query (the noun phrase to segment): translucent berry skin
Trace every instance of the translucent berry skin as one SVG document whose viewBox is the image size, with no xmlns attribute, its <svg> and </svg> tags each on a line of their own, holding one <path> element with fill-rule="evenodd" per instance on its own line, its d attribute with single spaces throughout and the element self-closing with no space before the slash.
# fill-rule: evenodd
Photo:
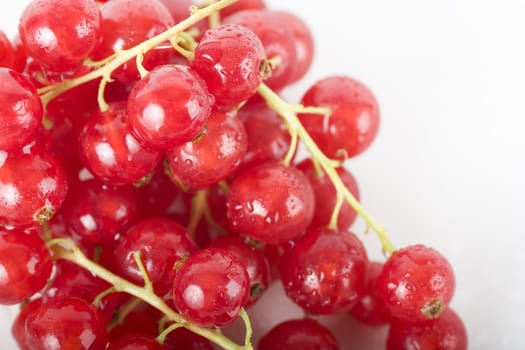
<svg viewBox="0 0 525 350">
<path fill-rule="evenodd" d="M 132 188 L 128 186 L 107 186 L 95 180 L 91 180 L 75 184 L 77 185 L 73 186 L 60 213 L 60 214 L 67 228 L 69 236 L 79 243 L 85 246 L 91 246 L 98 245 L 106 247 L 110 247 L 114 244 L 115 235 L 135 220 L 138 215 L 138 199 Z"/>
<path fill-rule="evenodd" d="M 387 350 L 411 350 L 415 349 L 422 350 L 466 350 L 468 341 L 466 330 L 462 321 L 456 313 L 452 309 L 448 308 L 437 319 L 420 322 L 412 322 L 404 320 L 394 319 L 391 322 L 387 340 Z"/>
<path fill-rule="evenodd" d="M 53 71 L 66 71 L 80 65 L 91 53 L 100 42 L 102 20 L 100 11 L 95 1 L 91 0 L 71 0 L 66 2 L 61 0 L 33 0 L 26 8 L 20 17 L 19 28 L 20 37 L 28 53 Z"/>
<path fill-rule="evenodd" d="M 302 235 L 311 222 L 314 212 L 315 199 L 312 187 L 303 173 L 295 168 L 281 165 L 272 161 L 246 170 L 241 173 L 233 180 L 227 200 L 227 217 L 233 229 L 249 237 L 262 242 L 272 244 L 279 244 Z"/>
<path fill-rule="evenodd" d="M 198 335 L 186 329 L 181 327 L 176 329 L 167 336 L 164 344 L 167 350 L 178 350 L 182 349 L 187 350 L 216 350 L 216 347 L 209 340 Z"/>
<path fill-rule="evenodd" d="M 377 279 L 383 268 L 383 264 L 378 262 L 370 262 L 368 269 L 368 277 L 366 285 L 366 290 L 364 294 L 349 312 L 353 317 L 362 323 L 371 326 L 381 326 L 387 324 L 391 319 L 390 313 L 377 293 L 376 284 Z"/>
<path fill-rule="evenodd" d="M 279 62 L 272 71 L 271 77 L 265 80 L 265 84 L 275 90 L 280 90 L 290 83 L 293 77 L 296 60 L 296 46 L 294 42 L 294 37 L 288 26 L 282 24 L 278 17 L 273 11 L 265 10 L 244 10 L 233 14 L 225 18 L 223 23 L 232 23 L 247 27 L 257 35 L 264 46 L 266 57 L 270 59 L 279 57 Z"/>
<path fill-rule="evenodd" d="M 253 96 L 258 86 L 266 76 L 264 63 L 265 57 L 265 51 L 263 45 L 257 36 L 250 29 L 234 24 L 224 24 L 216 28 L 206 31 L 196 48 L 190 66 L 205 80 L 209 90 L 214 95 L 217 105 L 231 107 Z"/>
<path fill-rule="evenodd" d="M 30 301 L 26 304 L 22 306 L 17 316 L 13 322 L 11 330 L 14 339 L 19 347 L 20 350 L 31 350 L 28 345 L 26 336 L 25 325 L 27 318 L 30 313 L 41 305 L 43 301 L 41 297 Z"/>
<path fill-rule="evenodd" d="M 247 136 L 243 124 L 234 115 L 214 109 L 206 123 L 206 128 L 202 135 L 194 140 L 167 151 L 165 156 L 168 160 L 171 178 L 183 188 L 198 189 L 206 188 L 229 176 L 240 164 L 247 148 Z"/>
<path fill-rule="evenodd" d="M 101 350 L 105 349 L 106 343 L 106 333 L 105 324 L 98 310 L 91 304 L 79 298 L 69 297 L 51 299 L 45 302 L 29 314 L 26 323 L 27 341 L 30 349 L 35 350 L 64 349 L 87 350 Z"/>
<path fill-rule="evenodd" d="M 225 237 L 220 237 L 210 243 L 209 247 L 227 250 L 241 260 L 247 270 L 250 281 L 250 296 L 248 301 L 246 307 L 253 305 L 261 296 L 262 294 L 268 287 L 270 279 L 270 275 L 268 262 L 262 250 L 256 248 L 245 242 L 245 240 L 239 236 L 227 236 Z"/>
<path fill-rule="evenodd" d="M 451 265 L 440 253 L 433 249 L 422 245 L 411 245 L 394 252 L 385 263 L 382 271 L 377 280 L 377 286 L 378 294 L 385 304 L 393 317 L 410 321 L 423 321 L 439 317 L 451 300 L 455 290 L 455 278 Z"/>
<path fill-rule="evenodd" d="M 108 343 L 107 350 L 162 350 L 167 348 L 155 341 L 154 337 L 151 337 L 139 334 L 130 334 Z"/>
<path fill-rule="evenodd" d="M 115 250 L 117 268 L 120 273 L 133 281 L 137 283 L 143 282 L 143 276 L 134 259 L 134 252 L 139 250 L 141 259 L 145 267 L 149 277 L 152 282 L 157 293 L 161 295 L 165 294 L 171 287 L 175 272 L 174 267 L 178 260 L 185 258 L 193 254 L 197 251 L 197 247 L 190 237 L 186 229 L 174 221 L 164 218 L 150 218 L 139 222 L 127 230 L 120 239 Z"/>
<path fill-rule="evenodd" d="M 347 310 L 356 304 L 365 291 L 368 263 L 368 258 L 364 247 L 360 240 L 352 233 L 332 231 L 326 228 L 317 228 L 309 231 L 295 242 L 295 246 L 282 257 L 280 264 L 280 275 L 287 295 L 296 303 L 309 312 L 315 314 L 331 314 Z"/>
<path fill-rule="evenodd" d="M 161 3 L 163 3 L 171 14 L 175 24 L 187 18 L 190 14 L 190 8 L 192 4 L 192 0 L 160 0 Z"/>
<path fill-rule="evenodd" d="M 128 49 L 163 32 L 174 25 L 173 18 L 167 9 L 160 1 L 154 0 L 113 0 L 108 2 L 101 7 L 101 11 L 103 19 L 102 24 L 102 41 L 92 55 L 94 60 L 101 60 L 113 54 L 115 50 Z M 136 67 L 136 62 L 134 58 L 125 63 L 114 72 L 113 71 L 112 76 L 122 83 L 129 84 L 140 79 L 139 73 Z M 166 62 L 166 53 L 155 50 L 145 55 L 145 61 L 151 62 L 144 68 L 151 69 L 161 62 Z"/>
<path fill-rule="evenodd" d="M 15 61 L 15 52 L 13 46 L 8 38 L 2 30 L 0 30 L 0 67 L 4 67 L 14 69 Z"/>
<path fill-rule="evenodd" d="M 0 229 L 0 270 L 2 273 L 2 278 L 0 278 L 0 304 L 9 305 L 20 303 L 37 292 L 44 288 L 50 276 L 53 264 L 50 253 L 45 244 L 36 232 L 32 229 L 24 231 L 20 230 L 9 231 Z"/>
<path fill-rule="evenodd" d="M 43 111 L 42 103 L 33 84 L 21 74 L 10 69 L 6 68 L 0 68 L 0 103 L 2 107 L 2 112 L 0 116 L 0 150 L 8 150 L 22 147 L 31 142 L 34 138 L 42 121 Z"/>
<path fill-rule="evenodd" d="M 221 16 L 224 17 L 231 15 L 231 14 L 245 10 L 262 10 L 267 8 L 264 0 L 240 0 L 221 10 Z"/>
<path fill-rule="evenodd" d="M 248 138 L 248 146 L 247 151 L 240 166 L 241 169 L 245 169 L 255 165 L 261 164 L 267 161 L 280 161 L 285 157 L 290 147 L 290 134 L 283 124 L 283 120 L 274 110 L 270 109 L 264 101 L 250 101 L 240 109 L 237 116 L 243 122 Z"/>
<path fill-rule="evenodd" d="M 147 76 L 136 84 L 130 94 L 128 102 L 129 123 L 134 133 L 140 140 L 153 147 L 164 150 L 170 149 L 192 140 L 198 136 L 210 114 L 214 103 L 214 98 L 208 91 L 205 83 L 194 70 L 188 67 L 179 65 L 165 65 L 152 70 Z"/>
<path fill-rule="evenodd" d="M 322 173 L 318 176 L 311 160 L 306 159 L 296 166 L 299 170 L 303 171 L 310 182 L 314 191 L 315 197 L 315 210 L 311 225 L 312 228 L 326 226 L 329 224 L 336 201 L 337 194 L 334 186 L 326 174 Z M 342 206 L 338 217 L 337 226 L 338 230 L 343 231 L 348 230 L 354 221 L 357 215 L 356 211 L 345 201 Z M 339 166 L 336 171 L 343 182 L 353 196 L 359 201 L 360 197 L 357 182 L 349 171 Z"/>
<path fill-rule="evenodd" d="M 308 319 L 300 319 L 286 321 L 279 324 L 273 328 L 265 335 L 260 340 L 257 347 L 258 350 L 278 350 L 276 349 L 287 350 L 297 349 L 306 350 L 339 350 L 339 347 L 333 334 L 326 328 L 314 320 Z"/>
<path fill-rule="evenodd" d="M 331 113 L 326 116 L 310 114 L 299 114 L 300 121 L 327 157 L 342 159 L 355 156 L 361 153 L 370 146 L 378 131 L 380 118 L 379 108 L 376 99 L 368 88 L 359 81 L 343 76 L 334 76 L 320 80 L 310 88 L 302 98 L 302 103 L 306 106 L 319 106 L 331 108 Z"/>
<path fill-rule="evenodd" d="M 18 151 L 0 151 L 0 225 L 25 226 L 47 222 L 61 206 L 66 196 L 68 188 L 66 175 L 61 165 L 54 156 L 36 145 L 26 147 Z"/>
<path fill-rule="evenodd" d="M 241 308 L 245 305 L 249 297 L 250 283 L 249 277 L 245 267 L 239 259 L 226 250 L 215 248 L 207 248 L 198 252 L 186 260 L 177 272 L 173 284 L 173 301 L 175 306 L 185 318 L 203 327 L 224 327 L 233 323 L 237 318 Z"/>
<path fill-rule="evenodd" d="M 287 26 L 293 35 L 296 48 L 296 61 L 291 80 L 292 83 L 302 78 L 306 73 L 310 67 L 313 61 L 315 48 L 312 34 L 309 28 L 301 18 L 291 12 L 281 11 L 274 11 L 275 15 Z"/>
<path fill-rule="evenodd" d="M 162 157 L 162 153 L 149 147 L 143 145 L 134 137 L 129 128 L 126 101 L 110 103 L 107 112 L 95 111 L 83 128 L 79 137 L 79 153 L 84 164 L 97 178 L 110 185 L 128 185 L 138 181 L 155 169 Z"/>
</svg>

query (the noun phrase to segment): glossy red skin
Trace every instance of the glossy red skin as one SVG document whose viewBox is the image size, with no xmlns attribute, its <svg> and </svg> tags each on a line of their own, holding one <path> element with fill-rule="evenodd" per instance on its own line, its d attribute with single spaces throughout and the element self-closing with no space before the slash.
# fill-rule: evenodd
<svg viewBox="0 0 525 350">
<path fill-rule="evenodd" d="M 306 159 L 296 166 L 299 170 L 303 171 L 310 182 L 314 191 L 315 197 L 315 207 L 314 216 L 310 225 L 312 228 L 326 226 L 329 224 L 336 201 L 337 193 L 332 183 L 326 174 L 321 174 L 321 177 L 317 176 L 313 163 L 310 159 Z M 338 217 L 337 228 L 341 231 L 345 231 L 349 229 L 357 216 L 356 211 L 345 201 L 342 206 Z M 351 173 L 344 168 L 340 167 L 335 170 L 352 195 L 359 201 L 360 197 L 357 183 Z"/>
<path fill-rule="evenodd" d="M 158 326 L 156 320 L 154 320 L 154 316 L 150 313 L 150 309 L 141 310 L 139 306 L 139 310 L 131 311 L 122 322 L 111 329 L 108 335 L 108 340 L 111 342 L 117 341 L 121 338 L 137 336 L 156 337 L 158 334 Z"/>
<path fill-rule="evenodd" d="M 101 7 L 101 11 L 103 19 L 102 24 L 102 41 L 92 55 L 95 60 L 101 60 L 111 55 L 117 50 L 128 49 L 163 32 L 174 25 L 173 18 L 167 9 L 160 1 L 154 0 L 113 0 L 108 2 Z M 139 73 L 136 67 L 136 62 L 134 58 L 125 63 L 114 72 L 113 71 L 112 76 L 121 82 L 129 84 L 140 79 Z M 145 55 L 145 62 L 149 60 L 149 64 L 145 65 L 145 69 L 151 69 L 161 62 L 164 63 L 167 59 L 165 51 L 161 52 L 155 51 Z"/>
<path fill-rule="evenodd" d="M 259 84 L 263 81 L 264 75 L 260 73 L 261 64 L 265 58 L 265 51 L 263 45 L 257 36 L 248 28 L 234 24 L 224 24 L 216 28 L 206 31 L 196 48 L 190 66 L 205 80 L 210 92 L 214 95 L 217 105 L 231 107 L 250 98 L 254 95 Z"/>
<path fill-rule="evenodd" d="M 27 340 L 29 347 L 33 350 L 48 350 L 52 347 L 54 349 L 97 350 L 104 350 L 106 343 L 106 333 L 105 324 L 98 310 L 91 304 L 79 298 L 69 297 L 57 298 L 48 300 L 29 314 L 26 323 Z M 53 345 L 49 345 L 51 340 Z"/>
<path fill-rule="evenodd" d="M 303 77 L 311 66 L 314 56 L 315 48 L 312 34 L 309 28 L 301 18 L 291 12 L 281 11 L 275 11 L 274 13 L 289 29 L 293 35 L 296 48 L 296 61 L 291 80 L 291 82 L 295 82 Z"/>
<path fill-rule="evenodd" d="M 339 347 L 333 334 L 326 328 L 313 319 L 299 319 L 286 321 L 279 324 L 273 328 L 265 335 L 260 340 L 257 347 L 258 350 L 295 350 L 299 349 L 304 350 L 339 350 Z"/>
<path fill-rule="evenodd" d="M 213 97 L 208 91 L 205 83 L 192 68 L 180 65 L 165 65 L 152 70 L 147 76 L 136 84 L 129 95 L 128 105 L 129 123 L 137 137 L 146 144 L 159 149 L 166 150 L 190 141 L 198 136 L 210 114 L 214 103 Z M 173 96 L 178 96 L 174 100 Z"/>
<path fill-rule="evenodd" d="M 45 297 L 50 298 L 73 297 L 77 297 L 82 299 L 89 303 L 93 302 L 98 295 L 111 287 L 110 284 L 97 277 L 87 270 L 71 262 L 64 260 L 58 260 L 55 264 L 56 269 L 53 280 L 45 291 Z M 106 323 L 110 323 L 114 315 L 114 313 L 119 301 L 119 294 L 112 293 L 101 299 L 97 307 L 100 311 Z"/>
<path fill-rule="evenodd" d="M 30 301 L 26 304 L 22 306 L 17 316 L 13 322 L 11 330 L 14 339 L 19 347 L 20 350 L 31 350 L 28 345 L 26 336 L 25 325 L 28 315 L 42 304 L 42 298 L 38 298 Z"/>
<path fill-rule="evenodd" d="M 359 81 L 343 76 L 334 76 L 320 80 L 310 88 L 302 98 L 302 103 L 306 106 L 316 106 L 327 107 L 331 109 L 331 113 L 327 116 L 310 114 L 300 114 L 299 117 L 301 122 L 325 155 L 331 158 L 343 159 L 356 156 L 368 148 L 376 136 L 379 127 L 380 117 L 378 103 L 369 89 Z"/>
<path fill-rule="evenodd" d="M 167 151 L 165 156 L 168 160 L 171 178 L 184 189 L 188 188 L 193 190 L 204 189 L 228 177 L 239 166 L 247 148 L 247 136 L 242 122 L 233 115 L 214 109 L 206 123 L 203 135 L 194 140 Z"/>
<path fill-rule="evenodd" d="M 368 276 L 365 293 L 356 304 L 349 312 L 351 315 L 362 323 L 371 326 L 381 326 L 389 323 L 391 318 L 388 310 L 377 294 L 376 283 L 378 277 L 383 267 L 383 263 L 375 262 L 370 262 L 368 269 Z"/>
<path fill-rule="evenodd" d="M 419 244 L 405 247 L 394 252 L 386 262 L 376 284 L 377 292 L 391 313 L 392 317 L 413 321 L 423 321 L 438 317 L 441 310 L 428 314 L 425 309 L 437 301 L 444 306 L 449 305 L 455 290 L 455 280 L 454 273 L 450 264 L 440 253 L 433 249 Z"/>
<path fill-rule="evenodd" d="M 189 350 L 214 350 L 217 348 L 210 341 L 184 328 L 178 328 L 169 334 L 166 338 L 164 343 L 167 350 L 182 350 L 180 349 Z"/>
<path fill-rule="evenodd" d="M 265 4 L 264 0 L 240 0 L 221 10 L 221 17 L 225 17 L 237 12 L 245 10 L 262 10 L 267 8 L 266 4 Z"/>
<path fill-rule="evenodd" d="M 4 67 L 14 69 L 15 59 L 15 54 L 13 46 L 8 38 L 2 30 L 0 30 L 0 67 Z"/>
<path fill-rule="evenodd" d="M 422 350 L 466 350 L 468 341 L 466 330 L 462 321 L 456 313 L 452 309 L 448 308 L 437 319 L 420 322 L 413 322 L 397 319 L 393 319 L 390 325 L 387 341 L 387 350 L 411 350 L 415 349 Z"/>
<path fill-rule="evenodd" d="M 66 71 L 80 65 L 93 51 L 100 42 L 102 17 L 96 2 L 91 0 L 72 0 L 68 1 L 56 0 L 33 0 L 25 9 L 20 18 L 19 27 L 20 36 L 28 53 L 53 71 Z"/>
<path fill-rule="evenodd" d="M 67 178 L 61 165 L 53 155 L 36 145 L 26 147 L 18 151 L 0 151 L 0 225 L 25 226 L 32 225 L 40 221 L 46 221 L 60 208 L 66 196 L 68 189 Z M 47 215 L 39 217 L 42 213 Z"/>
<path fill-rule="evenodd" d="M 184 198 L 185 193 L 179 189 L 165 173 L 163 162 L 156 169 L 152 178 L 148 183 L 136 188 L 139 208 L 138 213 L 142 219 L 151 217 L 160 216 L 170 218 L 180 223 L 185 223 L 188 217 L 191 203 Z"/>
<path fill-rule="evenodd" d="M 225 250 L 216 248 L 206 248 L 196 253 L 186 260 L 176 273 L 173 285 L 173 303 L 184 318 L 204 327 L 225 327 L 233 323 L 237 318 L 241 308 L 248 302 L 250 286 L 249 276 L 243 263 L 231 253 Z"/>
<path fill-rule="evenodd" d="M 143 281 L 143 276 L 135 261 L 133 254 L 136 251 L 140 251 L 142 261 L 157 293 L 162 296 L 171 288 L 173 279 L 175 272 L 174 266 L 178 260 L 188 257 L 196 252 L 197 248 L 186 229 L 175 221 L 160 217 L 154 218 L 146 219 L 134 225 L 123 234 L 118 243 L 115 252 L 117 268 L 122 275 L 139 284 Z"/>
<path fill-rule="evenodd" d="M 164 4 L 169 11 L 172 16 L 175 24 L 185 19 L 190 16 L 190 8 L 192 4 L 192 0 L 160 0 L 160 2 Z"/>
<path fill-rule="evenodd" d="M 79 136 L 79 152 L 83 163 L 93 175 L 108 185 L 128 185 L 138 181 L 155 169 L 162 157 L 162 153 L 140 143 L 130 131 L 127 113 L 127 103 L 122 101 L 110 103 L 109 108 L 106 112 L 95 111 L 83 128 Z"/>
<path fill-rule="evenodd" d="M 116 234 L 135 220 L 138 215 L 138 200 L 132 188 L 127 186 L 107 186 L 95 180 L 91 180 L 75 184 L 67 198 L 63 208 L 60 213 L 67 227 L 69 236 L 83 245 L 88 246 L 100 245 L 105 247 L 112 246 Z"/>
<path fill-rule="evenodd" d="M 108 345 L 107 350 L 162 350 L 167 348 L 155 341 L 155 338 L 143 335 L 137 334 L 130 334 L 115 340 L 117 341 L 109 342 Z"/>
<path fill-rule="evenodd" d="M 14 62 L 13 69 L 19 72 L 23 72 L 27 59 L 27 54 L 24 47 L 19 35 L 16 35 L 12 41 L 12 45 L 14 50 Z"/>
<path fill-rule="evenodd" d="M 43 112 L 43 108 L 42 103 L 33 84 L 21 74 L 8 68 L 0 68 L 0 104 L 2 107 L 2 112 L 0 118 L 0 150 L 7 150 L 20 148 L 29 143 L 34 139 L 42 120 Z"/>
<path fill-rule="evenodd" d="M 220 248 L 228 251 L 237 257 L 245 265 L 250 281 L 250 297 L 245 307 L 248 307 L 252 305 L 261 297 L 263 292 L 267 289 L 270 281 L 269 267 L 268 262 L 262 250 L 256 248 L 249 244 L 240 236 L 228 236 L 224 237 L 220 237 L 210 243 L 209 247 L 214 248 Z"/>
<path fill-rule="evenodd" d="M 43 241 L 34 230 L 30 229 L 25 231 L 19 230 L 8 231 L 0 228 L 0 271 L 2 271 L 2 277 L 0 280 L 0 304 L 7 305 L 11 305 L 19 303 L 43 289 L 49 279 L 53 265 L 50 253 Z"/>
<path fill-rule="evenodd" d="M 225 18 L 222 23 L 231 23 L 241 25 L 246 27 L 253 31 L 260 39 L 264 47 L 267 59 L 271 59 L 275 57 L 280 57 L 280 62 L 272 71 L 272 76 L 264 81 L 269 87 L 275 90 L 280 90 L 290 83 L 294 73 L 294 69 L 296 62 L 296 47 L 293 34 L 287 26 L 283 25 L 273 11 L 265 10 L 243 10 Z"/>
<path fill-rule="evenodd" d="M 283 124 L 283 120 L 274 110 L 270 109 L 264 101 L 258 101 L 254 102 L 250 101 L 239 110 L 238 117 L 243 123 L 247 133 L 248 143 L 247 151 L 240 166 L 241 170 L 270 161 L 281 161 L 286 155 L 290 146 L 290 134 Z"/>
<path fill-rule="evenodd" d="M 295 246 L 282 257 L 280 264 L 280 274 L 286 293 L 293 301 L 312 314 L 331 314 L 347 310 L 356 304 L 365 291 L 368 263 L 368 258 L 362 242 L 353 234 L 349 232 L 337 232 L 325 228 L 309 230 L 303 237 L 295 241 Z"/>
<path fill-rule="evenodd" d="M 233 180 L 227 200 L 227 216 L 231 226 L 234 230 L 253 239 L 270 244 L 280 244 L 302 235 L 311 222 L 314 212 L 315 197 L 311 186 L 305 175 L 295 167 L 287 167 L 274 162 L 270 162 L 244 170 Z"/>
</svg>

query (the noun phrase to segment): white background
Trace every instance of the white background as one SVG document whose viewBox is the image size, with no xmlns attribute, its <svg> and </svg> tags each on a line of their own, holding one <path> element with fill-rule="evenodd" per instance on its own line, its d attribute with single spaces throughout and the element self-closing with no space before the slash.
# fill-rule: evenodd
<svg viewBox="0 0 525 350">
<path fill-rule="evenodd" d="M 424 243 L 441 251 L 454 266 L 457 278 L 457 290 L 452 306 L 463 318 L 469 333 L 469 349 L 525 349 L 525 297 L 524 211 L 525 182 L 525 106 L 525 0 L 446 0 L 288 1 L 266 0 L 271 7 L 292 10 L 309 22 L 316 39 L 317 53 L 313 68 L 303 81 L 285 92 L 289 99 L 298 99 L 306 88 L 317 79 L 334 74 L 344 74 L 363 80 L 375 93 L 382 108 L 382 122 L 380 132 L 373 146 L 361 156 L 348 162 L 360 185 L 364 205 L 382 223 L 388 227 L 390 236 L 398 247 L 414 243 Z M 17 19 L 26 1 L 0 1 L 0 27 L 11 35 L 15 32 Z M 0 310 L 0 349 L 15 349 L 9 339 L 8 311 Z M 364 239 L 373 258 L 381 258 L 377 240 L 372 234 Z M 368 348 L 380 347 L 385 331 Z M 356 231 L 363 238 L 362 225 L 357 224 Z"/>
</svg>

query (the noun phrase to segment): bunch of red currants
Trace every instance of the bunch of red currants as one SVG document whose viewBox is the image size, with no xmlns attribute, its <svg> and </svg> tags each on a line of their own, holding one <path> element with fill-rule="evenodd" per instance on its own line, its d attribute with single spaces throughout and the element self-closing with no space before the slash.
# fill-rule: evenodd
<svg viewBox="0 0 525 350">
<path fill-rule="evenodd" d="M 466 331 L 459 317 L 448 307 L 456 288 L 451 264 L 436 250 L 419 244 L 395 250 L 382 227 L 360 206 L 357 183 L 343 162 L 363 152 L 374 141 L 379 125 L 379 109 L 375 97 L 363 83 L 345 76 L 328 77 L 311 86 L 298 105 L 285 102 L 277 93 L 306 74 L 314 56 L 314 43 L 308 27 L 296 14 L 268 9 L 262 0 L 221 0 L 192 5 L 191 0 L 112 0 L 98 3 L 93 0 L 35 0 L 24 10 L 19 23 L 19 37 L 11 41 L 0 31 L 0 304 L 23 304 L 11 331 L 22 350 L 97 349 L 253 349 L 251 324 L 245 309 L 256 303 L 271 283 L 281 282 L 289 298 L 303 309 L 306 317 L 281 323 L 259 339 L 256 349 L 340 349 L 332 332 L 315 320 L 316 316 L 347 312 L 368 326 L 390 325 L 386 349 L 459 350 L 467 348 Z M 387 262 L 370 262 L 361 240 L 349 230 L 358 213 L 381 240 Z M 240 318 L 245 322 L 245 343 L 237 344 L 220 331 Z M 310 156 L 302 159 L 296 150 L 301 142 Z"/>
</svg>

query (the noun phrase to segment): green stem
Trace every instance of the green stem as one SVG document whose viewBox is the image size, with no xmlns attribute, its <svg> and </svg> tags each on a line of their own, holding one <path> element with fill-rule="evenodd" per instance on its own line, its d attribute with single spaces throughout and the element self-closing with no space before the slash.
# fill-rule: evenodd
<svg viewBox="0 0 525 350">
<path fill-rule="evenodd" d="M 47 242 L 56 259 L 62 259 L 70 261 L 94 274 L 112 285 L 117 292 L 125 292 L 140 299 L 159 310 L 171 320 L 179 324 L 191 331 L 213 342 L 224 349 L 229 350 L 253 350 L 252 344 L 244 345 L 240 345 L 213 330 L 200 327 L 192 322 L 187 321 L 180 315 L 172 309 L 157 295 L 145 288 L 136 285 L 118 276 L 101 266 L 87 258 L 74 243 L 66 239 L 55 239 Z M 247 327 L 251 333 L 251 326 L 247 322 Z"/>
<path fill-rule="evenodd" d="M 66 91 L 90 81 L 100 78 L 111 76 L 111 73 L 123 64 L 141 54 L 144 54 L 164 42 L 175 36 L 179 33 L 195 24 L 213 13 L 234 3 L 239 0 L 221 0 L 203 8 L 194 10 L 190 16 L 176 25 L 161 33 L 129 49 L 119 51 L 101 67 L 83 76 L 73 79 L 65 80 L 59 83 L 39 89 L 38 92 L 41 96 L 42 101 L 45 106 L 52 100 Z"/>
<path fill-rule="evenodd" d="M 376 221 L 361 205 L 350 192 L 344 184 L 337 173 L 336 168 L 340 166 L 340 162 L 330 159 L 322 152 L 303 126 L 297 116 L 297 113 L 311 112 L 315 112 L 323 114 L 323 110 L 318 107 L 306 107 L 290 105 L 263 83 L 258 88 L 258 92 L 266 101 L 269 107 L 273 109 L 283 117 L 287 123 L 289 127 L 295 129 L 300 139 L 305 145 L 312 157 L 317 160 L 320 165 L 333 184 L 336 190 L 365 221 L 367 225 L 373 229 L 380 240 L 385 254 L 390 254 L 396 249 L 387 236 L 385 228 Z M 325 108 L 324 113 L 327 113 Z"/>
</svg>

